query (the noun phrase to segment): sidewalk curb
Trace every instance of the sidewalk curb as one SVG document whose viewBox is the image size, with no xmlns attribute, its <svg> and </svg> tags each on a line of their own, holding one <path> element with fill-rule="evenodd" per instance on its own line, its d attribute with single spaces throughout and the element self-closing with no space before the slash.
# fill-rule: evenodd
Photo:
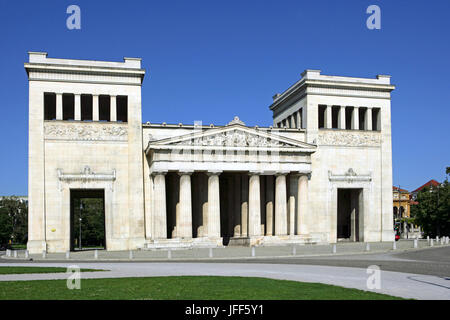
<svg viewBox="0 0 450 320">
<path fill-rule="evenodd" d="M 388 253 L 407 252 L 446 247 L 450 246 L 450 245 L 441 245 L 439 246 L 415 248 L 379 250 L 355 252 L 322 253 L 318 254 L 290 255 L 273 256 L 269 255 L 265 256 L 261 256 L 221 257 L 207 257 L 191 258 L 187 257 L 179 258 L 153 258 L 155 259 L 149 258 L 145 259 L 135 258 L 131 260 L 127 258 L 103 259 L 105 258 L 91 259 L 75 259 L 77 258 L 70 259 L 32 258 L 20 258 L 8 257 L 5 255 L 0 256 L 1 258 L 10 262 L 16 261 L 19 262 L 56 262 L 60 263 L 65 262 L 95 262 L 93 263 L 102 262 L 160 262 L 201 262 L 216 261 L 239 260 L 247 260 L 252 261 L 256 260 L 296 258 L 334 257 L 338 256 L 359 255 L 367 255 L 383 253 Z"/>
</svg>

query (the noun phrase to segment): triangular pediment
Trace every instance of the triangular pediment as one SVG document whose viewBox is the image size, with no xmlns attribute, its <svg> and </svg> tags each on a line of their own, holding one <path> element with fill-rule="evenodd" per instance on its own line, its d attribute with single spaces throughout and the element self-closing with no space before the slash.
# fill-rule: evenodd
<svg viewBox="0 0 450 320">
<path fill-rule="evenodd" d="M 169 149 L 172 147 L 183 147 L 187 148 L 194 147 L 217 148 L 260 148 L 269 149 L 274 148 L 293 149 L 293 151 L 306 152 L 314 152 L 317 146 L 311 144 L 282 136 L 275 133 L 260 129 L 247 127 L 239 123 L 234 123 L 223 127 L 199 130 L 192 133 L 149 142 L 149 148 L 163 149 L 165 146 Z"/>
</svg>

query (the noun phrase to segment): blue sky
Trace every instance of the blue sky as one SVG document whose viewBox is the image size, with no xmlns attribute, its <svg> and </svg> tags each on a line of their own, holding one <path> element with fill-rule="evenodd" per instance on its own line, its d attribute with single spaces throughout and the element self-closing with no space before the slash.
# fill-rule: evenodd
<svg viewBox="0 0 450 320">
<path fill-rule="evenodd" d="M 12 1 L 0 0 L 0 92 L 1 96 L 0 137 L 0 195 L 27 194 L 28 128 L 28 85 L 23 63 L 27 61 L 27 51 L 46 51 L 49 57 L 121 61 L 124 56 L 142 58 L 147 72 L 143 87 L 143 122 L 192 123 L 197 119 L 207 123 L 225 124 L 237 114 L 247 125 L 271 126 L 271 113 L 268 108 L 273 94 L 284 90 L 298 79 L 304 69 L 321 69 L 323 74 L 365 77 L 374 77 L 378 74 L 390 74 L 397 88 L 392 94 L 392 110 L 393 168 L 394 184 L 412 190 L 431 179 L 443 180 L 446 166 L 450 166 L 449 120 L 450 116 L 450 28 L 448 20 L 450 1 L 366 1 L 362 0 L 270 1 L 97 1 Z M 66 25 L 66 7 L 76 3 L 81 9 L 81 30 L 67 30 Z M 366 29 L 366 9 L 372 3 L 381 7 L 381 30 Z"/>
</svg>

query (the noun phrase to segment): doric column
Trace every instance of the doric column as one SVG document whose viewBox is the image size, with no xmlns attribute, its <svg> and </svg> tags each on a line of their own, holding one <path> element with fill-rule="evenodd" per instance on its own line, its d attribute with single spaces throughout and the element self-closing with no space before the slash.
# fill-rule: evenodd
<svg viewBox="0 0 450 320">
<path fill-rule="evenodd" d="M 359 107 L 354 106 L 356 107 L 353 108 L 352 119 L 352 124 L 351 128 L 354 130 L 359 130 Z"/>
<path fill-rule="evenodd" d="M 240 237 L 241 235 L 241 174 L 235 174 L 233 183 L 234 187 L 233 193 L 234 195 L 233 209 L 234 225 L 234 237 Z"/>
<path fill-rule="evenodd" d="M 111 95 L 110 98 L 110 121 L 114 122 L 117 121 L 117 112 L 116 101 L 116 97 L 115 95 Z"/>
<path fill-rule="evenodd" d="M 248 231 L 249 229 L 248 236 L 261 236 L 261 221 L 260 198 L 260 172 L 250 172 L 249 185 L 249 208 Z"/>
<path fill-rule="evenodd" d="M 338 125 L 339 129 L 346 129 L 346 106 L 340 106 L 339 115 L 339 121 Z"/>
<path fill-rule="evenodd" d="M 299 175 L 297 174 L 290 174 L 289 177 L 289 194 L 288 203 L 289 225 L 288 227 L 289 235 L 295 235 L 295 226 L 296 214 L 298 191 L 298 183 Z"/>
<path fill-rule="evenodd" d="M 93 121 L 99 121 L 99 96 L 97 95 L 93 95 Z"/>
<path fill-rule="evenodd" d="M 358 196 L 354 196 L 353 192 L 350 201 L 350 240 L 353 241 L 357 241 L 357 226 L 356 222 L 357 218 L 357 209 L 359 198 Z"/>
<path fill-rule="evenodd" d="M 367 107 L 365 121 L 365 128 L 363 129 L 370 131 L 372 130 L 372 109 L 371 107 Z"/>
<path fill-rule="evenodd" d="M 211 238 L 220 238 L 220 195 L 219 180 L 219 176 L 221 172 L 208 172 L 208 215 L 207 232 L 207 236 Z"/>
<path fill-rule="evenodd" d="M 286 173 L 282 172 L 276 174 L 275 191 L 275 235 L 287 235 L 287 204 L 286 181 Z"/>
<path fill-rule="evenodd" d="M 166 198 L 166 193 L 165 174 L 168 172 L 156 172 L 152 173 L 154 178 L 154 217 L 153 215 L 154 221 L 153 227 L 154 225 L 153 237 L 156 239 L 166 239 L 167 235 Z"/>
<path fill-rule="evenodd" d="M 74 120 L 81 120 L 81 95 L 79 94 L 75 94 L 74 97 Z"/>
<path fill-rule="evenodd" d="M 272 236 L 273 234 L 274 206 L 274 193 L 273 186 L 274 188 L 273 176 L 269 175 L 267 176 L 266 177 L 266 235 L 268 236 Z"/>
<path fill-rule="evenodd" d="M 298 193 L 297 200 L 298 198 L 297 217 L 297 234 L 309 234 L 308 226 L 308 222 L 307 218 L 308 212 L 308 175 L 302 174 L 298 180 Z"/>
<path fill-rule="evenodd" d="M 56 120 L 62 120 L 63 118 L 63 114 L 62 97 L 62 93 L 56 93 Z"/>
<path fill-rule="evenodd" d="M 301 113 L 301 117 L 302 129 L 306 129 L 308 120 L 307 117 L 307 110 L 306 106 L 300 109 Z"/>
<path fill-rule="evenodd" d="M 176 224 L 177 232 L 177 237 L 184 238 L 192 238 L 192 204 L 191 181 L 191 176 L 192 172 L 179 172 L 180 177 L 179 186 L 180 190 L 179 195 L 179 212 L 177 218 Z"/>
<path fill-rule="evenodd" d="M 297 118 L 297 128 L 302 128 L 302 119 L 301 110 L 299 110 L 296 112 Z"/>
<path fill-rule="evenodd" d="M 332 105 L 328 105 L 326 106 L 325 119 L 325 128 L 330 129 L 332 128 Z"/>
<path fill-rule="evenodd" d="M 249 188 L 248 190 L 249 179 L 247 175 L 243 174 L 241 176 L 241 236 L 243 237 L 247 237 L 248 235 L 248 206 Z"/>
</svg>

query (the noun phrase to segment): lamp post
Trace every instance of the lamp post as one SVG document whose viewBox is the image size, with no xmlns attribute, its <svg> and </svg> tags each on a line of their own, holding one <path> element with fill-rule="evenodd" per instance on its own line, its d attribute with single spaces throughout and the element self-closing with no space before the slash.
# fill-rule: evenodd
<svg viewBox="0 0 450 320">
<path fill-rule="evenodd" d="M 79 225 L 79 250 L 83 249 L 82 248 L 82 243 L 81 245 L 82 237 L 82 226 L 81 228 L 82 220 L 82 211 L 84 208 L 83 202 L 80 199 L 80 208 Z"/>
</svg>

